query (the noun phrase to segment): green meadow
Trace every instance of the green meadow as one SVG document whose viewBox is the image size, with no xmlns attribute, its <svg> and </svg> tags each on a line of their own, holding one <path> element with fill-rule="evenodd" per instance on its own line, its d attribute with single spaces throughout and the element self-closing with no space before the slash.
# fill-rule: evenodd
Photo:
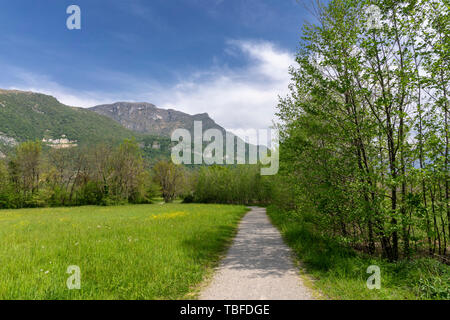
<svg viewBox="0 0 450 320">
<path fill-rule="evenodd" d="M 245 206 L 185 204 L 154 204 L 108 207 L 88 206 L 84 207 L 0 210 L 0 299 L 178 299 L 195 297 L 196 289 L 221 256 L 235 232 L 238 222 L 246 211 Z M 67 268 L 72 265 L 79 266 L 81 273 L 81 289 L 68 289 L 66 282 L 71 275 L 67 273 Z"/>
</svg>

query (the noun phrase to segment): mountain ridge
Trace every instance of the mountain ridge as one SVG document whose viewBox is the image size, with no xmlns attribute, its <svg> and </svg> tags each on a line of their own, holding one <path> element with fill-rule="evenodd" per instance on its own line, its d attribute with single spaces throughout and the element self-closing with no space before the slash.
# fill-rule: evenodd
<svg viewBox="0 0 450 320">
<path fill-rule="evenodd" d="M 149 134 L 160 135 L 170 137 L 172 132 L 176 129 L 181 128 L 186 129 L 192 133 L 194 128 L 194 121 L 202 121 L 203 131 L 214 128 L 220 130 L 223 134 L 228 131 L 216 123 L 206 112 L 192 115 L 184 112 L 173 109 L 166 109 L 160 108 L 151 103 L 145 102 L 128 102 L 122 101 L 109 104 L 105 104 L 92 107 L 88 109 L 97 113 L 110 118 L 121 124 L 126 128 L 136 132 Z"/>
<path fill-rule="evenodd" d="M 18 142 L 48 138 L 59 138 L 63 135 L 67 136 L 70 140 L 79 140 L 84 142 L 106 140 L 121 140 L 132 137 L 133 133 L 112 121 L 108 118 L 84 108 L 69 106 L 61 103 L 53 96 L 36 92 L 15 90 L 10 90 L 0 89 L 0 132 L 9 139 L 13 139 Z"/>
<path fill-rule="evenodd" d="M 39 140 L 49 147 L 69 147 L 100 143 L 117 144 L 126 139 L 136 138 L 140 146 L 149 158 L 162 157 L 169 158 L 173 143 L 169 140 L 174 129 L 183 128 L 193 133 L 194 121 L 202 121 L 203 131 L 213 128 L 219 130 L 225 136 L 228 131 L 215 122 L 206 112 L 192 115 L 173 109 L 163 109 L 146 102 L 119 102 L 101 105 L 90 108 L 83 108 L 65 105 L 60 102 L 54 96 L 30 91 L 0 89 L 0 157 L 4 158 L 17 144 L 29 140 Z M 235 143 L 243 140 L 230 132 L 232 136 L 236 138 Z"/>
</svg>

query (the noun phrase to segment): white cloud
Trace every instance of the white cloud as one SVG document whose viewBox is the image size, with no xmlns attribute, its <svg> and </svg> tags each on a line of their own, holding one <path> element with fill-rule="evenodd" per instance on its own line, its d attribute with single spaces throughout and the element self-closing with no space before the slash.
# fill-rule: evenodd
<svg viewBox="0 0 450 320">
<path fill-rule="evenodd" d="M 208 112 L 211 117 L 224 127 L 238 132 L 250 128 L 266 128 L 270 126 L 273 119 L 279 96 L 287 95 L 290 78 L 288 69 L 294 62 L 294 54 L 281 49 L 269 42 L 241 41 L 229 41 L 230 49 L 238 50 L 249 63 L 245 66 L 237 68 L 220 67 L 201 74 L 195 74 L 191 78 L 181 82 L 168 90 L 169 94 L 161 97 L 163 107 L 177 109 L 191 113 L 197 113 Z"/>
<path fill-rule="evenodd" d="M 86 107 L 118 101 L 147 101 L 164 108 L 171 108 L 192 114 L 207 112 L 218 124 L 238 134 L 248 129 L 259 129 L 271 126 L 278 101 L 278 97 L 287 95 L 290 78 L 288 71 L 289 66 L 294 64 L 294 56 L 291 52 L 284 50 L 269 42 L 262 41 L 232 40 L 227 43 L 226 53 L 232 55 L 234 59 L 239 59 L 239 67 L 231 67 L 225 64 L 215 66 L 206 70 L 199 70 L 188 77 L 181 77 L 178 82 L 170 86 L 164 86 L 158 85 L 155 79 L 139 79 L 129 75 L 113 72 L 93 70 L 91 74 L 93 79 L 104 77 L 124 89 L 113 92 L 87 91 L 80 91 L 62 86 L 46 76 L 34 74 L 19 68 L 8 67 L 6 73 L 13 77 L 12 84 L 9 80 L 5 88 L 39 92 L 55 96 L 62 103 L 72 106 Z M 6 83 L 0 78 L 0 87 Z"/>
</svg>

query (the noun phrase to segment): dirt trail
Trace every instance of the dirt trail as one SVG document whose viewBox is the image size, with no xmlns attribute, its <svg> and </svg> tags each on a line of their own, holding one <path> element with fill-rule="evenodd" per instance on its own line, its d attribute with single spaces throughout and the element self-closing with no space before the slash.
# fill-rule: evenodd
<svg viewBox="0 0 450 320">
<path fill-rule="evenodd" d="M 297 300 L 314 299 L 310 289 L 304 286 L 298 272 L 292 260 L 291 250 L 285 245 L 278 230 L 270 223 L 265 209 L 255 207 L 242 219 L 235 239 L 208 287 L 200 294 L 199 299 L 204 300 L 216 299 L 221 300 L 281 300 L 290 299 Z"/>
</svg>

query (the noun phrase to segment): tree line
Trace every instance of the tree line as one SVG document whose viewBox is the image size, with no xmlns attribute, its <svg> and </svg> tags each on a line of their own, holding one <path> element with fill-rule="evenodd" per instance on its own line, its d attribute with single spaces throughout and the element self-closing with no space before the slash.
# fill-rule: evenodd
<svg viewBox="0 0 450 320">
<path fill-rule="evenodd" d="M 296 60 L 297 65 L 291 69 L 290 95 L 280 101 L 278 115 L 280 119 L 280 167 L 285 193 L 279 204 L 287 208 L 310 214 L 318 229 L 364 249 L 371 255 L 379 251 L 391 261 L 410 256 L 414 251 L 425 250 L 431 255 L 447 253 L 450 234 L 448 128 L 450 41 L 449 1 L 437 0 L 401 1 L 332 0 L 328 4 L 315 6 L 317 23 L 303 26 L 303 34 Z M 378 21 L 368 21 L 368 7 L 375 5 Z"/>
<path fill-rule="evenodd" d="M 103 205 L 127 202 L 134 203 L 142 203 L 149 202 L 156 192 L 155 184 L 152 180 L 137 143 L 133 140 L 126 140 L 116 147 L 101 144 L 90 147 L 62 148 L 58 149 L 46 148 L 38 141 L 28 141 L 17 146 L 15 152 L 5 161 L 0 161 L 0 208 L 11 208 L 78 205 Z"/>
<path fill-rule="evenodd" d="M 241 204 L 248 205 L 254 204 L 265 205 L 271 203 L 272 197 L 272 193 L 274 186 L 270 177 L 261 175 L 261 165 L 218 166 L 214 166 L 202 167 L 198 170 L 192 173 L 189 180 L 191 193 L 185 196 L 185 201 L 190 201 L 204 203 Z"/>
<path fill-rule="evenodd" d="M 146 157 L 135 140 L 125 140 L 119 145 L 114 147 L 105 144 L 68 148 L 47 148 L 38 141 L 28 141 L 18 145 L 13 153 L 6 160 L 0 160 L 0 208 L 10 208 L 93 205 L 114 205 L 128 203 L 150 203 L 160 196 L 166 202 L 171 202 L 177 199 L 188 202 L 243 204 L 256 203 L 268 203 L 270 195 L 269 181 L 260 175 L 260 166 L 249 166 L 245 165 L 233 167 L 215 166 L 188 167 L 175 164 L 164 159 L 153 163 Z"/>
</svg>

